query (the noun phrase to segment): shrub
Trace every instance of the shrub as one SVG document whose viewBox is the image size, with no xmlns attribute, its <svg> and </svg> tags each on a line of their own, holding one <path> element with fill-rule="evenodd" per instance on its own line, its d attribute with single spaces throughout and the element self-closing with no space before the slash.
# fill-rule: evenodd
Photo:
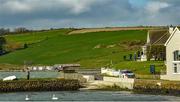
<svg viewBox="0 0 180 102">
<path fill-rule="evenodd" d="M 22 44 L 18 43 L 7 43 L 5 47 L 6 52 L 10 52 L 20 49 L 24 48 L 24 46 Z"/>
<path fill-rule="evenodd" d="M 166 57 L 165 54 L 166 56 L 166 47 L 163 45 L 151 45 L 153 46 L 148 46 L 147 49 L 147 56 L 149 61 L 152 57 L 153 58 L 154 55 L 155 59 L 156 60 L 163 60 L 164 61 Z"/>
<path fill-rule="evenodd" d="M 142 47 L 145 43 L 145 41 L 141 40 L 135 40 L 131 41 L 121 41 L 123 42 L 119 43 L 119 46 L 121 46 L 126 50 L 140 50 L 141 49 L 141 45 Z"/>
<path fill-rule="evenodd" d="M 24 48 L 28 48 L 28 44 L 25 43 L 24 46 Z"/>
</svg>

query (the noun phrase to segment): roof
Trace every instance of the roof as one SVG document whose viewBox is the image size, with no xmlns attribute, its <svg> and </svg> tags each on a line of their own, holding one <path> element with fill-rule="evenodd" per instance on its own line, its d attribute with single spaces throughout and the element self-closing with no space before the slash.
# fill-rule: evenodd
<svg viewBox="0 0 180 102">
<path fill-rule="evenodd" d="M 58 66 L 63 67 L 80 67 L 80 64 L 57 64 L 53 66 L 57 66 L 60 67 Z"/>
<path fill-rule="evenodd" d="M 170 34 L 168 30 L 150 30 L 149 33 L 149 42 L 150 40 L 149 44 L 152 45 L 164 45 L 170 36 Z"/>
<path fill-rule="evenodd" d="M 75 70 L 79 68 L 80 66 L 80 64 L 57 64 L 53 66 L 57 68 L 57 69 L 62 71 L 63 70 Z"/>
<path fill-rule="evenodd" d="M 173 32 L 168 39 L 164 45 L 167 46 L 167 45 L 170 41 L 176 32 L 179 31 L 180 27 L 176 27 Z"/>
<path fill-rule="evenodd" d="M 178 29 L 180 29 L 180 26 L 177 26 Z"/>
</svg>

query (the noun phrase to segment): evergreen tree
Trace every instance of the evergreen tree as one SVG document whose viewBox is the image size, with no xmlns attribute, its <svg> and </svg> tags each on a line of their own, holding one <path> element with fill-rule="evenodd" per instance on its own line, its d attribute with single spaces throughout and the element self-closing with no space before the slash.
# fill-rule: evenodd
<svg viewBox="0 0 180 102">
<path fill-rule="evenodd" d="M 24 46 L 24 48 L 28 48 L 28 44 L 25 43 Z"/>
<path fill-rule="evenodd" d="M 6 39 L 4 37 L 0 37 L 0 55 L 1 55 L 5 52 L 4 47 L 4 46 L 6 43 Z"/>
</svg>

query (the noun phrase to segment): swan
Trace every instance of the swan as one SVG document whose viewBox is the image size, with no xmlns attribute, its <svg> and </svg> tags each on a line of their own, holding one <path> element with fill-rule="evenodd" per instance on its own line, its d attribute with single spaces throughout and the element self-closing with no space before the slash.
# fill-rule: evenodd
<svg viewBox="0 0 180 102">
<path fill-rule="evenodd" d="M 53 93 L 52 100 L 58 100 L 58 97 L 54 96 L 56 95 L 54 94 Z"/>
<path fill-rule="evenodd" d="M 27 94 L 25 99 L 26 101 L 30 100 L 29 96 Z"/>
</svg>

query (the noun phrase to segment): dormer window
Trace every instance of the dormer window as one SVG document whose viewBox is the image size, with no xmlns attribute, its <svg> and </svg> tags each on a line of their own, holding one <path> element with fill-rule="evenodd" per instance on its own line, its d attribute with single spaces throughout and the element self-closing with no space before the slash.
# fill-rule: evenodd
<svg viewBox="0 0 180 102">
<path fill-rule="evenodd" d="M 176 50 L 175 52 L 174 50 L 174 61 L 180 61 L 180 50 Z"/>
</svg>

